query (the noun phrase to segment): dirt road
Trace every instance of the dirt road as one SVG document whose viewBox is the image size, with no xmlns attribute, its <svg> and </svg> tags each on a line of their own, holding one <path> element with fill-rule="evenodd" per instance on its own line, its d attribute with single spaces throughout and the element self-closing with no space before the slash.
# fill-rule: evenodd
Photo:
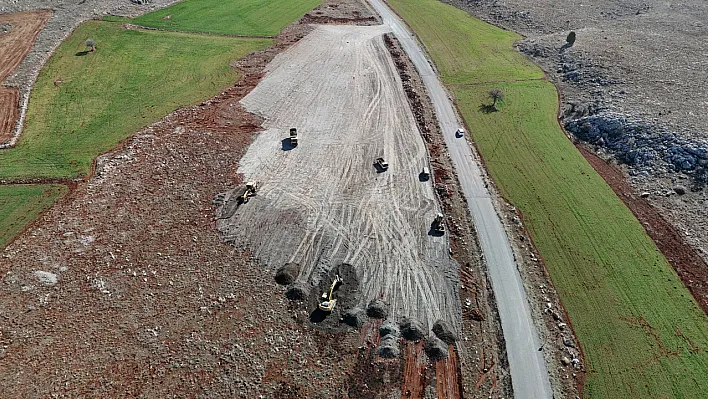
<svg viewBox="0 0 708 399">
<path fill-rule="evenodd" d="M 264 79 L 241 103 L 246 109 L 263 117 L 265 131 L 259 135 L 241 161 L 239 171 L 248 180 L 259 180 L 263 184 L 259 194 L 230 215 L 223 214 L 217 225 L 226 240 L 251 249 L 263 264 L 276 268 L 289 261 L 302 264 L 300 280 L 317 285 L 328 272 L 343 262 L 354 265 L 359 279 L 361 296 L 354 301 L 363 307 L 372 299 L 381 297 L 392 305 L 390 317 L 398 319 L 404 316 L 416 317 L 430 328 L 436 319 L 447 319 L 459 332 L 461 315 L 458 293 L 458 265 L 449 258 L 447 238 L 429 235 L 430 225 L 438 209 L 431 181 L 419 181 L 419 174 L 428 163 L 426 150 L 401 85 L 400 79 L 382 37 L 388 27 L 318 26 L 312 33 L 272 62 Z M 286 138 L 290 127 L 298 128 L 299 146 L 291 148 Z M 372 162 L 382 155 L 390 165 L 389 171 L 378 173 Z"/>
<path fill-rule="evenodd" d="M 382 17 L 386 26 L 390 26 L 420 73 L 435 107 L 436 115 L 439 121 L 464 194 L 468 201 L 469 209 L 476 226 L 497 301 L 507 348 L 515 397 L 520 398 L 548 398 L 552 396 L 552 392 L 544 358 L 537 350 L 541 345 L 532 317 L 525 290 L 514 259 L 507 235 L 496 211 L 489 192 L 483 182 L 480 163 L 466 142 L 455 137 L 455 131 L 460 124 L 452 103 L 418 43 L 400 19 L 381 0 L 369 0 Z"/>
</svg>

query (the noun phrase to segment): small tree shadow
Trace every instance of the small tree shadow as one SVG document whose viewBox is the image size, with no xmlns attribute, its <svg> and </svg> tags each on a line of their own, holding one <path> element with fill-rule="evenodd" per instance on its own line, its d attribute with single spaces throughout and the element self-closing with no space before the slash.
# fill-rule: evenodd
<svg viewBox="0 0 708 399">
<path fill-rule="evenodd" d="M 496 107 L 496 106 L 489 104 L 481 104 L 479 107 L 479 111 L 486 114 L 487 114 L 499 111 L 498 110 Z"/>
<path fill-rule="evenodd" d="M 90 52 L 88 51 L 81 51 L 76 53 L 75 52 L 75 56 L 84 56 L 88 54 Z"/>
</svg>

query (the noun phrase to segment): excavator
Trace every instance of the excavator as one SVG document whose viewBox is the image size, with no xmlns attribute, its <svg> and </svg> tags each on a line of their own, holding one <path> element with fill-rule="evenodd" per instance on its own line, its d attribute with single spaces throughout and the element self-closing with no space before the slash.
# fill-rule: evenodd
<svg viewBox="0 0 708 399">
<path fill-rule="evenodd" d="M 257 181 L 250 181 L 246 183 L 244 193 L 241 195 L 240 200 L 241 203 L 247 203 L 250 197 L 256 195 L 260 183 Z"/>
<path fill-rule="evenodd" d="M 337 300 L 336 298 L 333 298 L 333 293 L 336 288 L 343 282 L 342 278 L 337 274 L 331 285 L 329 292 L 329 297 L 326 292 L 322 294 L 322 298 L 324 301 L 319 304 L 319 309 L 326 312 L 331 312 L 336 304 Z"/>
</svg>

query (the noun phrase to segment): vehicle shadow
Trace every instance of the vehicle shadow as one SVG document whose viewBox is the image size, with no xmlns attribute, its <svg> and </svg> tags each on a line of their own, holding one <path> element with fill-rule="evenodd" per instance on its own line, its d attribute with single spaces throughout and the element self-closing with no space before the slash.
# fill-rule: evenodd
<svg viewBox="0 0 708 399">
<path fill-rule="evenodd" d="M 431 226 L 428 232 L 428 234 L 429 236 L 440 237 L 444 235 L 444 233 L 439 231 L 435 229 Z"/>
<path fill-rule="evenodd" d="M 289 137 L 282 140 L 281 141 L 282 150 L 285 151 L 289 151 L 296 148 L 296 146 L 292 145 L 290 138 Z"/>
<path fill-rule="evenodd" d="M 88 54 L 90 52 L 88 51 L 81 51 L 76 53 L 75 52 L 75 56 L 84 56 Z"/>
<path fill-rule="evenodd" d="M 422 172 L 420 174 L 419 172 L 418 178 L 420 182 L 425 182 L 429 180 L 429 175 Z"/>
</svg>

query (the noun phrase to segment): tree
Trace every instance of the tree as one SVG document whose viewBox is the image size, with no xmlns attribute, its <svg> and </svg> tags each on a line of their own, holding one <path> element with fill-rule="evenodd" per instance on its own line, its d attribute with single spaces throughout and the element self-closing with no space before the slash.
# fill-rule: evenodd
<svg viewBox="0 0 708 399">
<path fill-rule="evenodd" d="M 566 42 L 568 47 L 574 46 L 573 45 L 576 39 L 576 33 L 573 31 L 572 31 L 567 35 Z"/>
<path fill-rule="evenodd" d="M 96 43 L 92 38 L 91 40 L 90 38 L 86 40 L 85 45 L 90 48 L 90 52 L 94 52 L 96 49 Z"/>
<path fill-rule="evenodd" d="M 491 106 L 492 107 L 496 109 L 497 102 L 499 101 L 503 101 L 504 99 L 504 94 L 502 90 L 498 88 L 494 88 L 488 92 L 488 98 L 492 100 L 493 102 Z"/>
</svg>

